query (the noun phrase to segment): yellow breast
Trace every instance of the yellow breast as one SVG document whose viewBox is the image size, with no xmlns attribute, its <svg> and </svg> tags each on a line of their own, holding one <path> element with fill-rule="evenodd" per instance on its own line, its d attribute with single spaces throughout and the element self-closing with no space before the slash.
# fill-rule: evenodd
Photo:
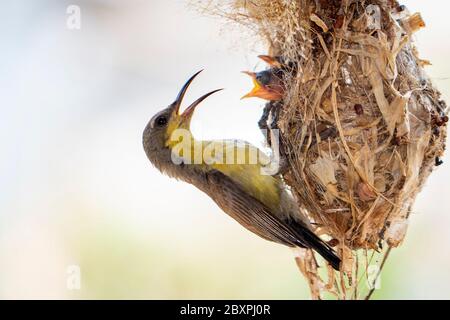
<svg viewBox="0 0 450 320">
<path fill-rule="evenodd" d="M 275 211 L 279 210 L 280 201 L 280 197 L 282 189 L 282 185 L 280 179 L 267 174 L 262 168 L 269 162 L 268 157 L 260 150 L 248 143 L 232 141 L 223 148 L 224 152 L 218 155 L 219 160 L 226 160 L 224 161 L 219 161 L 209 165 L 212 168 L 220 171 L 237 183 L 247 192 L 270 208 Z M 209 145 L 219 145 L 218 150 L 221 142 L 212 141 Z"/>
<path fill-rule="evenodd" d="M 263 203 L 271 209 L 275 211 L 279 210 L 282 187 L 282 181 L 277 177 L 271 176 L 264 171 L 264 166 L 268 164 L 271 160 L 262 151 L 248 143 L 235 140 L 224 140 L 202 141 L 196 140 L 191 137 L 183 137 L 171 146 L 172 152 L 186 164 L 193 164 L 205 171 L 214 169 L 220 171 L 242 187 L 249 194 Z"/>
</svg>

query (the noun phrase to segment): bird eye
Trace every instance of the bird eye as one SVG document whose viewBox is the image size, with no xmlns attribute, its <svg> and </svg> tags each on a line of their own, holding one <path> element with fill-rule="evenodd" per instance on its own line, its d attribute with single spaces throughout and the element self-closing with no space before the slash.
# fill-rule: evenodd
<svg viewBox="0 0 450 320">
<path fill-rule="evenodd" d="M 165 126 L 167 123 L 168 122 L 166 116 L 161 116 L 157 118 L 156 121 L 155 121 L 158 126 L 161 127 Z"/>
<path fill-rule="evenodd" d="M 270 83 L 271 77 L 270 73 L 268 72 L 264 72 L 264 71 L 257 74 L 256 79 L 257 81 L 264 85 L 268 85 Z"/>
</svg>

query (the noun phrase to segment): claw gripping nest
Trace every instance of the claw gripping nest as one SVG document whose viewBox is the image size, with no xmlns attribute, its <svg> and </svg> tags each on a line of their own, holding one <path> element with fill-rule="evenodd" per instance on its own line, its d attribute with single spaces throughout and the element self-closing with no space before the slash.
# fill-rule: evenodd
<svg viewBox="0 0 450 320">
<path fill-rule="evenodd" d="M 357 299 L 358 280 L 362 262 L 361 256 L 365 256 L 365 265 L 370 264 L 368 252 L 381 251 L 381 259 L 387 248 L 399 246 L 406 235 L 409 216 L 415 197 L 442 155 L 446 137 L 446 105 L 422 69 L 429 63 L 420 59 L 412 40 L 413 33 L 425 26 L 420 14 L 410 14 L 406 8 L 394 0 L 254 0 L 250 1 L 238 0 L 215 6 L 216 12 L 249 27 L 268 43 L 270 54 L 280 56 L 295 65 L 295 70 L 288 70 L 284 78 L 287 90 L 278 122 L 290 169 L 283 175 L 299 204 L 319 226 L 320 232 L 338 241 L 337 248 L 344 260 L 339 282 L 330 274 L 327 281 L 322 281 L 312 254 L 304 254 L 297 261 L 309 281 L 314 297 L 318 298 L 322 289 L 339 294 L 344 298 L 349 291 Z M 336 128 L 336 134 L 321 141 L 321 132 L 331 127 Z"/>
</svg>

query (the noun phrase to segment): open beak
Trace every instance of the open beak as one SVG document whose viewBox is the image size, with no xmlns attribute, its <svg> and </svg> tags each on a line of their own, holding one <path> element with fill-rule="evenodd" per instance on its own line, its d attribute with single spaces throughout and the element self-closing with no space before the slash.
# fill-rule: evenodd
<svg viewBox="0 0 450 320">
<path fill-rule="evenodd" d="M 256 73 L 247 71 L 242 71 L 242 73 L 246 74 L 252 78 L 252 81 L 254 86 L 252 90 L 241 98 L 242 99 L 253 97 L 259 97 L 260 93 L 262 92 L 263 88 L 260 83 L 256 80 Z"/>
<path fill-rule="evenodd" d="M 186 93 L 190 85 L 197 75 L 201 73 L 204 70 L 200 70 L 188 79 L 188 81 L 184 84 L 182 88 L 178 94 L 176 99 L 172 105 L 176 114 L 181 116 L 183 122 L 189 122 L 195 109 L 201 102 L 211 95 L 224 89 L 218 89 L 210 92 L 206 94 L 199 98 L 195 101 L 180 115 L 180 110 L 181 104 Z"/>
<path fill-rule="evenodd" d="M 182 122 L 189 124 L 195 109 L 201 102 L 211 95 L 219 91 L 223 90 L 223 88 L 219 89 L 217 89 L 206 94 L 202 96 L 195 101 L 187 108 L 185 110 L 181 115 L 182 119 Z"/>
<path fill-rule="evenodd" d="M 199 74 L 204 70 L 200 70 L 188 79 L 188 80 L 183 86 L 178 94 L 176 99 L 173 103 L 172 105 L 174 109 L 173 110 L 178 116 L 181 104 L 187 90 L 192 82 L 196 77 Z"/>
<path fill-rule="evenodd" d="M 242 99 L 253 97 L 255 97 L 271 101 L 274 101 L 282 99 L 282 94 L 263 85 L 259 83 L 256 79 L 256 73 L 252 72 L 244 71 L 241 72 L 244 73 L 248 75 L 252 78 L 253 84 L 254 86 L 252 90 L 241 98 Z"/>
</svg>

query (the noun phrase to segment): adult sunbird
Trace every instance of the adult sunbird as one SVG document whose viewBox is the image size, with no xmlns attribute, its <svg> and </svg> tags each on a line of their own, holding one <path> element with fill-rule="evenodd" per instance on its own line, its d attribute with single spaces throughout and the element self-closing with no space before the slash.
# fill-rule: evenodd
<svg viewBox="0 0 450 320">
<path fill-rule="evenodd" d="M 151 118 L 143 133 L 143 146 L 149 160 L 159 171 L 171 177 L 190 183 L 205 193 L 226 213 L 250 231 L 265 239 L 291 247 L 311 248 L 316 251 L 335 269 L 339 269 L 340 259 L 328 245 L 311 231 L 308 219 L 300 212 L 296 203 L 285 187 L 279 175 L 272 176 L 265 174 L 261 161 L 249 161 L 252 153 L 263 157 L 267 164 L 267 157 L 257 148 L 246 142 L 241 142 L 232 144 L 221 141 L 198 141 L 190 135 L 190 123 L 194 110 L 205 98 L 222 89 L 213 91 L 204 95 L 191 104 L 183 113 L 179 112 L 183 98 L 189 86 L 193 80 L 201 71 L 199 71 L 189 79 L 182 88 L 174 102 Z M 205 155 L 197 149 L 204 151 L 209 148 L 213 159 L 198 158 L 198 154 Z M 176 134 L 178 131 L 189 135 L 183 135 L 183 140 Z M 225 158 L 233 161 L 220 161 Z"/>
</svg>

